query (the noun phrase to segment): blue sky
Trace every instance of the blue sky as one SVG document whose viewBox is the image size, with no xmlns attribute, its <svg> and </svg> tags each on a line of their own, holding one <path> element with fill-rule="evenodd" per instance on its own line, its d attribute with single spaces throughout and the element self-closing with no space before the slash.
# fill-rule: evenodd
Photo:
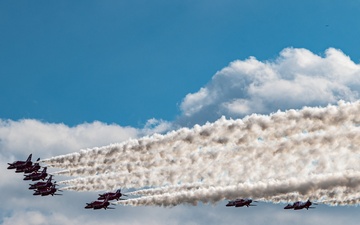
<svg viewBox="0 0 360 225">
<path fill-rule="evenodd" d="M 300 108 L 304 106 L 324 106 L 342 99 L 349 101 L 357 100 L 360 92 L 360 75 L 359 71 L 360 51 L 360 0 L 341 1 L 337 0 L 297 1 L 276 0 L 168 1 L 157 0 L 111 1 L 46 1 L 2 0 L 0 4 L 0 158 L 2 164 L 28 155 L 30 150 L 37 157 L 45 158 L 77 151 L 84 148 L 102 146 L 156 132 L 163 132 L 175 127 L 203 124 L 207 121 L 213 122 L 221 116 L 241 118 L 252 113 L 268 114 L 280 109 Z M 5 197 L 0 216 L 0 224 L 21 224 L 21 219 L 28 216 L 34 219 L 34 224 L 71 224 L 70 216 L 79 215 L 78 223 L 97 221 L 97 217 L 81 208 L 95 193 L 68 193 L 71 197 L 82 203 L 67 208 L 70 200 L 65 195 L 56 203 L 50 198 L 44 203 L 33 203 L 21 186 L 23 182 L 9 170 L 0 177 L 2 190 L 19 197 Z M 221 206 L 203 206 L 181 206 L 170 209 L 152 207 L 120 208 L 129 215 L 124 218 L 125 222 L 134 224 L 147 222 L 150 218 L 158 224 L 166 224 L 170 220 L 175 224 L 231 223 L 241 216 L 248 222 L 259 216 L 258 211 L 252 208 L 246 216 L 236 210 L 228 210 Z M 319 223 L 334 221 L 357 224 L 356 208 L 337 207 L 331 208 L 320 206 L 319 213 L 312 211 L 308 217 Z M 289 215 L 277 211 L 278 205 L 265 204 L 261 212 L 271 217 L 276 224 L 293 222 L 293 218 L 302 219 L 304 212 Z M 261 75 L 270 69 L 277 71 L 277 78 L 271 81 L 263 80 Z M 116 210 L 105 220 L 110 223 L 119 220 Z M 47 204 L 53 205 L 57 212 L 49 214 L 46 210 Z M 265 219 L 256 219 L 256 224 L 269 224 Z M 133 216 L 143 212 L 143 217 L 134 220 Z M 297 74 L 304 74 L 305 79 L 298 79 Z M 225 213 L 227 217 L 222 217 L 216 213 Z M 19 207 L 17 211 L 10 206 Z M 251 88 L 260 84 L 258 89 Z M 338 212 L 345 213 L 343 218 Z M 109 212 L 99 212 L 104 215 Z"/>
<path fill-rule="evenodd" d="M 304 1 L 298 2 L 278 1 L 169 1 L 104 1 L 55 2 L 43 1 L 32 2 L 26 1 L 1 1 L 1 65 L 0 72 L 2 78 L 0 103 L 5 106 L 1 112 L 0 117 L 6 119 L 36 118 L 46 121 L 73 125 L 96 120 L 111 123 L 141 127 L 148 119 L 155 118 L 173 120 L 181 113 L 178 106 L 186 94 L 194 92 L 207 83 L 216 72 L 234 60 L 254 56 L 261 61 L 275 58 L 281 50 L 287 47 L 305 48 L 317 54 L 322 54 L 328 47 L 339 48 L 357 62 L 360 56 L 358 52 L 359 29 L 357 25 L 359 5 L 358 1 L 331 1 Z"/>
</svg>

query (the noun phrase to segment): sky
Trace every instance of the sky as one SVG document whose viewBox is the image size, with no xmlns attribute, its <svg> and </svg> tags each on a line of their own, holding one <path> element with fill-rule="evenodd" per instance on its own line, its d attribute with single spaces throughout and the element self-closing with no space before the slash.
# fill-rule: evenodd
<svg viewBox="0 0 360 225">
<path fill-rule="evenodd" d="M 85 149 L 104 146 L 157 133 L 164 133 L 184 127 L 192 128 L 196 124 L 212 123 L 222 117 L 240 119 L 255 113 L 268 115 L 277 111 L 335 104 L 340 100 L 353 102 L 359 99 L 360 83 L 360 29 L 357 23 L 360 19 L 360 1 L 307 1 L 260 0 L 184 1 L 90 1 L 14 1 L 2 0 L 0 4 L 0 79 L 0 160 L 4 170 L 0 175 L 1 199 L 0 224 L 65 224 L 106 222 L 110 224 L 138 224 L 151 222 L 155 224 L 236 224 L 240 223 L 267 224 L 299 224 L 305 217 L 309 224 L 326 224 L 330 222 L 356 224 L 358 219 L 357 207 L 351 206 L 332 207 L 321 205 L 315 210 L 295 212 L 284 211 L 281 204 L 259 203 L 258 207 L 235 209 L 224 208 L 225 201 L 211 205 L 200 203 L 196 206 L 180 205 L 168 208 L 149 206 L 117 206 L 116 210 L 89 211 L 83 209 L 84 204 L 93 200 L 99 192 L 87 192 L 65 191 L 63 196 L 35 199 L 27 189 L 27 184 L 21 180 L 22 175 L 5 169 L 6 163 L 24 159 L 30 154 L 43 159 L 76 152 Z M 58 176 L 57 180 L 67 180 L 66 176 Z"/>
</svg>

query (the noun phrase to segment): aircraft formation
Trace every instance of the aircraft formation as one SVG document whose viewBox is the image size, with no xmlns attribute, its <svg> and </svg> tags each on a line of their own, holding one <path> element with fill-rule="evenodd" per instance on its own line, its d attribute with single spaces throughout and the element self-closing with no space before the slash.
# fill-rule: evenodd
<svg viewBox="0 0 360 225">
<path fill-rule="evenodd" d="M 108 209 L 115 209 L 107 206 L 111 205 L 110 204 L 109 201 L 112 200 L 124 200 L 126 199 L 122 199 L 121 196 L 128 196 L 126 195 L 121 193 L 121 189 L 119 189 L 115 192 L 108 192 L 103 194 L 99 194 L 98 200 L 104 200 L 102 201 L 94 201 L 90 203 L 86 203 L 85 209 L 89 209 L 91 208 L 95 210 L 104 208 L 105 210 Z M 110 203 L 114 205 L 116 204 Z"/>
<path fill-rule="evenodd" d="M 52 182 L 53 175 L 49 176 L 46 182 L 44 181 L 47 177 L 49 175 L 47 172 L 47 167 L 43 167 L 43 170 L 40 172 L 41 167 L 39 163 L 40 158 L 39 157 L 35 163 L 31 162 L 32 154 L 30 154 L 26 161 L 16 161 L 12 163 L 8 163 L 7 169 L 16 169 L 15 172 L 18 173 L 24 173 L 24 177 L 23 180 L 38 181 L 37 183 L 30 184 L 29 190 L 34 190 L 33 196 L 34 195 L 46 196 L 51 195 L 63 195 L 55 192 L 62 191 L 55 187 L 57 186 L 56 181 Z M 102 209 L 116 209 L 108 206 L 111 205 L 117 205 L 108 201 L 115 200 L 127 200 L 120 197 L 128 195 L 121 193 L 121 189 L 119 189 L 115 192 L 107 192 L 103 194 L 99 194 L 98 200 L 103 200 L 101 201 L 93 201 L 90 203 L 86 203 L 85 209 L 95 209 L 93 210 Z M 228 201 L 225 207 L 244 207 L 257 206 L 251 203 L 256 202 L 249 198 L 239 198 L 234 200 Z M 317 203 L 314 203 L 309 200 L 305 201 L 307 202 L 298 201 L 288 205 L 283 208 L 286 209 L 292 209 L 294 210 L 309 209 L 316 208 L 310 205 L 317 205 Z M 42 182 L 37 180 L 43 180 Z"/>
<path fill-rule="evenodd" d="M 52 195 L 52 196 L 57 195 L 63 195 L 56 193 L 57 191 L 62 192 L 57 187 L 56 181 L 52 182 L 53 175 L 49 176 L 46 182 L 44 181 L 47 177 L 49 175 L 47 172 L 47 167 L 44 167 L 42 171 L 40 172 L 41 167 L 39 163 L 40 159 L 39 157 L 35 163 L 31 162 L 32 154 L 30 154 L 27 159 L 28 160 L 22 161 L 16 161 L 12 163 L 8 163 L 7 169 L 16 169 L 15 172 L 18 173 L 24 173 L 24 177 L 23 180 L 37 181 L 36 183 L 30 184 L 29 190 L 34 190 L 33 195 L 45 196 Z M 110 205 L 109 201 L 114 200 L 126 200 L 121 198 L 121 196 L 127 196 L 121 193 L 121 189 L 119 189 L 115 192 L 108 192 L 103 194 L 99 194 L 98 200 L 104 200 L 102 201 L 94 201 L 90 203 L 86 203 L 85 209 L 93 208 L 94 210 L 99 209 L 115 209 L 107 206 Z M 37 180 L 44 180 L 40 181 Z"/>
<path fill-rule="evenodd" d="M 47 172 L 47 167 L 44 167 L 42 171 L 40 172 L 41 167 L 39 163 L 40 158 L 39 157 L 35 163 L 31 162 L 32 154 L 30 154 L 27 159 L 26 161 L 16 161 L 12 163 L 8 163 L 8 165 L 7 169 L 16 169 L 15 172 L 18 173 L 24 173 L 24 177 L 23 180 L 30 180 L 32 181 L 45 180 L 49 174 Z M 47 196 L 50 195 L 54 196 L 55 195 L 62 195 L 55 192 L 60 191 L 62 190 L 57 189 L 56 186 L 57 186 L 56 181 L 52 184 L 52 175 L 51 174 L 46 182 L 42 182 L 40 181 L 33 184 L 28 184 L 30 185 L 29 189 L 34 191 L 33 195 Z"/>
<path fill-rule="evenodd" d="M 308 200 L 305 202 L 300 201 L 294 202 L 293 204 L 289 204 L 283 208 L 286 209 L 292 209 L 296 210 L 307 209 L 312 209 L 316 207 L 311 207 L 311 205 L 319 205 L 316 203 L 314 203 L 309 200 Z M 257 206 L 250 203 L 254 202 L 258 202 L 248 198 L 243 198 L 245 199 L 237 199 L 229 201 L 226 205 L 226 207 L 233 207 L 231 206 L 239 207 L 248 206 L 246 207 L 253 206 Z"/>
</svg>

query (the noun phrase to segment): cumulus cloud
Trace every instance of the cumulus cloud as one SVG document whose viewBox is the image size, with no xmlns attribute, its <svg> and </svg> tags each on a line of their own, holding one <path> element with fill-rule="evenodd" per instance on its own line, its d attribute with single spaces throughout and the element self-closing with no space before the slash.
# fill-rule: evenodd
<svg viewBox="0 0 360 225">
<path fill-rule="evenodd" d="M 7 120 L 0 120 L 0 140 L 1 154 L 9 158 L 20 157 L 26 157 L 30 153 L 34 153 L 34 156 L 41 155 L 45 157 L 77 151 L 83 148 L 91 147 L 113 143 L 117 143 L 132 138 L 138 137 L 139 130 L 131 127 L 124 127 L 114 124 L 107 124 L 97 121 L 90 123 L 86 123 L 71 127 L 64 124 L 59 124 L 43 122 L 38 120 L 30 119 L 24 119 L 19 121 Z"/>
<path fill-rule="evenodd" d="M 153 119 L 149 119 L 145 125 L 143 129 L 142 127 L 140 134 L 141 136 L 150 135 L 156 133 L 164 133 L 168 131 L 173 129 L 173 124 L 170 122 L 164 120 L 152 118 Z"/>
<path fill-rule="evenodd" d="M 251 57 L 245 60 L 237 60 L 231 63 L 226 67 L 216 73 L 208 84 L 197 92 L 186 95 L 180 106 L 183 115 L 179 118 L 180 123 L 186 124 L 203 123 L 207 121 L 214 121 L 222 115 L 235 118 L 244 116 L 251 113 L 266 113 L 293 108 L 298 109 L 304 106 L 324 106 L 330 103 L 334 103 L 340 100 L 353 101 L 359 98 L 360 82 L 360 65 L 354 62 L 340 50 L 332 48 L 326 50 L 324 56 L 317 55 L 306 49 L 292 48 L 285 48 L 276 59 L 269 61 L 259 61 L 255 57 Z"/>
</svg>

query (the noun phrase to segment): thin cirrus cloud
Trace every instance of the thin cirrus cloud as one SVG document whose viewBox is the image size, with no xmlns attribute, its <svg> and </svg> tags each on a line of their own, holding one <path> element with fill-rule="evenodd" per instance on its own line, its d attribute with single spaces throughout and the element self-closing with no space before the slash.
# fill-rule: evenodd
<svg viewBox="0 0 360 225">
<path fill-rule="evenodd" d="M 183 115 L 178 119 L 184 124 L 203 123 L 207 121 L 214 121 L 222 115 L 233 117 L 241 117 L 253 113 L 259 113 L 264 114 L 279 110 L 284 110 L 292 108 L 300 108 L 304 106 L 322 106 L 342 100 L 348 101 L 352 101 L 358 98 L 360 87 L 360 65 L 354 62 L 340 50 L 332 48 L 326 50 L 324 56 L 317 55 L 306 49 L 298 48 L 285 48 L 276 59 L 267 61 L 259 61 L 255 57 L 251 57 L 245 60 L 237 60 L 232 62 L 226 67 L 216 73 L 208 84 L 197 92 L 188 94 L 183 100 L 180 106 Z"/>
</svg>

